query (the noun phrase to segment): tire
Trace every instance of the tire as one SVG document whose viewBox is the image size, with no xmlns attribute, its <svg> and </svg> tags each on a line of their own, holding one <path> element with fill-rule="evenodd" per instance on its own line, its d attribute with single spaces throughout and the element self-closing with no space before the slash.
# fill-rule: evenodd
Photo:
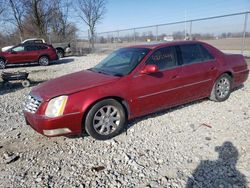
<svg viewBox="0 0 250 188">
<path fill-rule="evenodd" d="M 113 99 L 107 99 L 97 103 L 91 108 L 87 114 L 85 121 L 85 129 L 88 134 L 92 137 L 98 140 L 106 140 L 111 138 L 119 134 L 123 130 L 126 123 L 126 116 L 124 108 L 119 102 Z"/>
<path fill-rule="evenodd" d="M 22 86 L 25 87 L 25 88 L 30 86 L 30 81 L 27 79 L 22 81 Z"/>
<path fill-rule="evenodd" d="M 64 52 L 61 50 L 57 50 L 57 55 L 59 60 L 60 59 L 64 57 Z"/>
<path fill-rule="evenodd" d="M 41 56 L 38 61 L 39 65 L 44 66 L 48 66 L 50 62 L 48 57 L 46 56 Z"/>
<path fill-rule="evenodd" d="M 4 59 L 0 58 L 0 69 L 5 69 L 6 67 L 6 61 Z"/>
<path fill-rule="evenodd" d="M 223 74 L 218 78 L 214 84 L 213 88 L 210 95 L 210 100 L 218 102 L 220 102 L 224 101 L 228 99 L 231 93 L 232 87 L 232 77 L 229 75 L 225 73 L 226 74 Z"/>
</svg>

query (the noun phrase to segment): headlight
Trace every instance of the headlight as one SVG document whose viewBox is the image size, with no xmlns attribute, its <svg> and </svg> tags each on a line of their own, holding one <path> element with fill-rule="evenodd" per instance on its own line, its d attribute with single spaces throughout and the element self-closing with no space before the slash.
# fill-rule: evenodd
<svg viewBox="0 0 250 188">
<path fill-rule="evenodd" d="M 68 97 L 69 96 L 60 96 L 55 98 L 54 98 L 50 100 L 45 112 L 45 115 L 48 117 L 57 117 L 63 115 L 65 106 L 66 106 L 67 101 Z"/>
</svg>

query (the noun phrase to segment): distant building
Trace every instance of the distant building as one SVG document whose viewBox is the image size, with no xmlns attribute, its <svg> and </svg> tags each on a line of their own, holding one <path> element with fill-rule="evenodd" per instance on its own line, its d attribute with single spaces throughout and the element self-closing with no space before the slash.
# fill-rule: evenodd
<svg viewBox="0 0 250 188">
<path fill-rule="evenodd" d="M 172 36 L 164 36 L 163 39 L 165 41 L 173 41 L 174 39 L 174 37 Z"/>
</svg>

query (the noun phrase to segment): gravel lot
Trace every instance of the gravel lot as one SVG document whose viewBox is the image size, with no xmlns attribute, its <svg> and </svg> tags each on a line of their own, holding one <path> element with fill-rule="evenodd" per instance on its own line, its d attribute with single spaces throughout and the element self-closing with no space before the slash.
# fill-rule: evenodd
<svg viewBox="0 0 250 188">
<path fill-rule="evenodd" d="M 204 100 L 170 109 L 131 121 L 127 131 L 111 140 L 105 141 L 97 141 L 88 136 L 71 138 L 62 137 L 48 138 L 38 134 L 26 125 L 22 113 L 22 104 L 23 96 L 29 92 L 31 88 L 23 89 L 19 83 L 12 84 L 12 89 L 0 88 L 0 187 L 82 187 L 222 187 L 250 187 L 250 78 L 244 86 L 233 92 L 226 102 L 220 103 Z M 91 67 L 106 56 L 104 55 L 89 55 L 82 57 L 69 57 L 59 61 L 57 65 L 52 65 L 47 67 L 29 66 L 14 68 L 8 68 L 7 71 L 25 69 L 30 72 L 30 78 L 35 85 L 39 83 L 62 75 Z"/>
</svg>

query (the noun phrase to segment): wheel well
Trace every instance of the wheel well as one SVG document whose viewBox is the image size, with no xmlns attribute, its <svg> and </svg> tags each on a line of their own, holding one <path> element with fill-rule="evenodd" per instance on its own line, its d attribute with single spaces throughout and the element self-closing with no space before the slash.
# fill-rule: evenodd
<svg viewBox="0 0 250 188">
<path fill-rule="evenodd" d="M 7 60 L 5 58 L 0 56 L 0 59 L 3 59 L 5 61 Z"/>
<path fill-rule="evenodd" d="M 61 52 L 65 53 L 63 48 L 59 47 L 57 47 L 56 50 L 59 51 L 63 51 Z"/>
<path fill-rule="evenodd" d="M 233 76 L 232 72 L 228 71 L 223 74 L 228 74 L 232 79 L 233 77 Z"/>
<path fill-rule="evenodd" d="M 84 125 L 85 119 L 90 109 L 97 103 L 103 100 L 108 99 L 113 99 L 119 102 L 123 107 L 125 111 L 126 117 L 127 119 L 128 117 L 130 112 L 128 104 L 123 98 L 115 96 L 108 96 L 110 97 L 105 97 L 97 100 L 95 101 L 90 105 L 89 106 L 83 115 L 82 120 L 82 125 Z M 82 126 L 82 132 L 85 132 L 85 126 Z"/>
<path fill-rule="evenodd" d="M 46 56 L 50 61 L 50 59 L 49 55 L 45 54 L 41 55 L 40 55 L 38 59 L 38 61 L 41 57 Z"/>
<path fill-rule="evenodd" d="M 225 72 L 224 72 L 218 75 L 214 81 L 213 83 L 214 85 L 216 81 L 221 75 L 225 74 L 228 74 L 232 79 L 233 82 L 233 76 L 232 72 L 228 71 L 227 71 Z"/>
</svg>

